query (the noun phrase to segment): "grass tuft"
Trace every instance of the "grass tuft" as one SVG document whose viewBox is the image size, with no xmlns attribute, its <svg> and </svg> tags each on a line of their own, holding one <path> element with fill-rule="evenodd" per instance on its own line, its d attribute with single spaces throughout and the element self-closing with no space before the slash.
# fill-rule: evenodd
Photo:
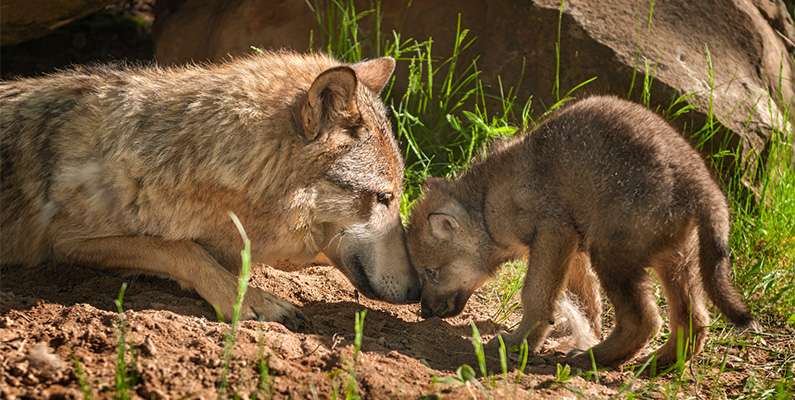
<svg viewBox="0 0 795 400">
<path fill-rule="evenodd" d="M 91 400 L 93 397 L 90 385 L 89 386 L 87 375 L 84 366 L 78 357 L 73 356 L 73 364 L 75 377 L 77 378 L 78 384 L 84 400 Z"/>
<path fill-rule="evenodd" d="M 235 225 L 240 235 L 244 245 L 241 251 L 241 271 L 238 280 L 238 286 L 230 324 L 230 331 L 225 335 L 221 376 L 218 390 L 219 398 L 225 398 L 229 397 L 229 374 L 232 352 L 236 343 L 237 332 L 239 325 L 241 309 L 249 283 L 250 278 L 251 260 L 251 243 L 237 215 L 229 211 L 229 216 Z"/>
<path fill-rule="evenodd" d="M 118 400 L 125 400 L 130 399 L 129 389 L 135 382 L 135 376 L 131 374 L 127 359 L 128 346 L 126 339 L 128 327 L 126 318 L 124 312 L 123 301 L 127 286 L 126 282 L 121 285 L 117 298 L 114 301 L 118 317 L 116 325 L 117 337 L 117 342 L 116 351 L 117 355 L 115 375 L 115 391 L 114 398 Z"/>
</svg>

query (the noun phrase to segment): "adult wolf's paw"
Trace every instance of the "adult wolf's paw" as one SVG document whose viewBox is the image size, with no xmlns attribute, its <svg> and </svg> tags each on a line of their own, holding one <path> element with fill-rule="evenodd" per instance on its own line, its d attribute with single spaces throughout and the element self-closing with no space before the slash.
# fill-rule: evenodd
<svg viewBox="0 0 795 400">
<path fill-rule="evenodd" d="M 289 329 L 294 331 L 304 329 L 309 327 L 309 320 L 292 304 L 258 288 L 253 287 L 249 287 L 244 300 L 241 312 L 242 317 L 248 319 L 256 319 L 262 321 L 266 321 L 279 322 Z"/>
</svg>

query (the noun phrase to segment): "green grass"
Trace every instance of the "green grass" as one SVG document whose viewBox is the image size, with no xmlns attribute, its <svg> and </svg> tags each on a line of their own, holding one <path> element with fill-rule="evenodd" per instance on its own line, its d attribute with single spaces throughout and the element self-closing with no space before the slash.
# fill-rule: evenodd
<svg viewBox="0 0 795 400">
<path fill-rule="evenodd" d="M 364 321 L 366 314 L 366 310 L 363 310 L 355 314 L 354 330 L 354 345 L 351 365 L 349 371 L 348 380 L 345 389 L 345 400 L 356 400 L 360 399 L 358 383 L 356 377 L 356 368 L 358 364 L 361 351 L 362 342 L 364 327 Z"/>
<path fill-rule="evenodd" d="M 269 356 L 266 352 L 266 347 L 264 337 L 264 335 L 260 335 L 258 341 L 259 354 L 257 358 L 257 362 L 258 380 L 255 393 L 251 394 L 253 399 L 268 399 L 272 398 L 273 394 L 272 379 L 270 373 Z"/>
<path fill-rule="evenodd" d="M 119 293 L 114 303 L 118 314 L 118 318 L 116 323 L 117 343 L 116 348 L 117 352 L 115 376 L 115 391 L 114 398 L 118 400 L 125 400 L 130 399 L 129 388 L 135 384 L 135 375 L 130 373 L 130 365 L 127 359 L 128 350 L 127 339 L 127 334 L 128 328 L 123 306 L 123 300 L 127 287 L 127 283 L 123 283 L 120 288 Z M 81 382 L 81 389 L 83 386 L 83 382 Z"/>
<path fill-rule="evenodd" d="M 73 355 L 73 364 L 74 372 L 76 377 L 84 400 L 91 400 L 93 397 L 91 388 L 88 382 L 88 378 L 83 364 L 80 359 Z"/>
<path fill-rule="evenodd" d="M 469 322 L 472 330 L 472 335 L 471 340 L 479 369 L 481 373 L 481 377 L 488 378 L 489 374 L 487 368 L 484 346 L 478 329 L 473 320 Z"/>
<path fill-rule="evenodd" d="M 338 368 L 333 369 L 329 374 L 329 378 L 331 382 L 331 389 L 330 398 L 334 400 L 338 399 L 353 400 L 358 400 L 362 398 L 356 375 L 356 369 L 358 365 L 360 356 L 364 329 L 364 321 L 366 314 L 366 310 L 362 310 L 354 314 L 354 341 L 352 357 L 349 364 L 346 369 Z"/>
<path fill-rule="evenodd" d="M 230 397 L 229 390 L 229 373 L 232 354 L 236 341 L 240 318 L 241 309 L 250 280 L 251 260 L 251 243 L 240 220 L 234 213 L 230 212 L 229 215 L 236 227 L 245 245 L 241 251 L 241 271 L 239 276 L 235 302 L 233 306 L 229 332 L 225 336 L 223 354 L 223 361 L 218 393 L 220 398 L 226 398 Z"/>
</svg>

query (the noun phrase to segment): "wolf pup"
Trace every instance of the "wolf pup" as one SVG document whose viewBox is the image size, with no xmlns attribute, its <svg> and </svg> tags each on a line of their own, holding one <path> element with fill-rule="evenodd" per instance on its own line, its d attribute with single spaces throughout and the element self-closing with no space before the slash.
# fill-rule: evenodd
<svg viewBox="0 0 795 400">
<path fill-rule="evenodd" d="M 555 304 L 571 272 L 571 262 L 583 254 L 589 258 L 603 290 L 615 308 L 616 324 L 609 336 L 591 349 L 598 365 L 616 366 L 637 354 L 657 332 L 661 324 L 646 268 L 653 267 L 661 279 L 669 307 L 671 338 L 656 352 L 660 365 L 676 362 L 677 336 L 692 338 L 690 355 L 700 352 L 707 334 L 709 318 L 702 290 L 731 321 L 740 327 L 752 324 L 752 317 L 732 283 L 728 241 L 730 219 L 726 200 L 697 151 L 660 117 L 636 104 L 610 97 L 592 97 L 565 108 L 533 131 L 504 145 L 455 181 L 429 180 L 423 197 L 411 216 L 407 242 L 410 255 L 422 281 L 422 307 L 425 315 L 450 316 L 460 312 L 471 293 L 504 262 L 529 252 L 529 267 L 522 291 L 523 317 L 517 330 L 507 338 L 513 345 L 524 340 L 536 351 L 549 332 Z M 570 358 L 574 365 L 590 365 L 588 353 L 581 353 Z"/>
<path fill-rule="evenodd" d="M 284 268 L 305 265 L 324 253 L 363 294 L 395 303 L 419 299 L 419 282 L 408 260 L 399 215 L 403 164 L 379 95 L 393 72 L 394 60 L 386 57 L 347 66 L 327 56 L 272 52 L 231 61 L 224 64 L 173 68 L 81 68 L 40 78 L 0 82 L 0 158 L 2 162 L 0 201 L 0 263 L 33 265 L 44 262 L 88 264 L 108 269 L 131 269 L 169 277 L 190 288 L 229 317 L 234 303 L 242 242 L 227 212 L 237 213 L 252 242 L 252 261 Z M 241 316 L 281 322 L 293 329 L 303 323 L 303 317 L 293 305 L 257 288 L 248 289 Z"/>
</svg>

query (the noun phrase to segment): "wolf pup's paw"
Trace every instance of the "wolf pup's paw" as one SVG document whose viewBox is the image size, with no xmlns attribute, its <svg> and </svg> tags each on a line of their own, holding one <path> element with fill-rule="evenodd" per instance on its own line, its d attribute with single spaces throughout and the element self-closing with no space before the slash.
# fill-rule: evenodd
<svg viewBox="0 0 795 400">
<path fill-rule="evenodd" d="M 511 333 L 503 330 L 498 332 L 498 334 L 491 339 L 485 347 L 490 348 L 497 350 L 500 348 L 500 342 L 499 338 L 502 338 L 502 340 L 505 345 L 506 350 L 509 352 L 518 352 L 521 346 L 524 339 L 522 335 L 515 333 Z"/>
<path fill-rule="evenodd" d="M 499 355 L 500 349 L 500 344 L 499 337 L 502 337 L 505 346 L 506 356 L 516 362 L 520 361 L 521 349 L 522 343 L 525 339 L 520 335 L 516 334 L 512 334 L 506 331 L 501 331 L 488 342 L 485 344 L 484 349 L 488 355 Z M 532 351 L 529 351 L 527 364 L 534 365 L 544 363 L 544 359 L 540 356 Z"/>
<path fill-rule="evenodd" d="M 590 352 L 587 350 L 574 349 L 567 353 L 564 362 L 572 367 L 577 368 L 581 370 L 593 370 L 593 364 L 591 360 Z"/>
</svg>

